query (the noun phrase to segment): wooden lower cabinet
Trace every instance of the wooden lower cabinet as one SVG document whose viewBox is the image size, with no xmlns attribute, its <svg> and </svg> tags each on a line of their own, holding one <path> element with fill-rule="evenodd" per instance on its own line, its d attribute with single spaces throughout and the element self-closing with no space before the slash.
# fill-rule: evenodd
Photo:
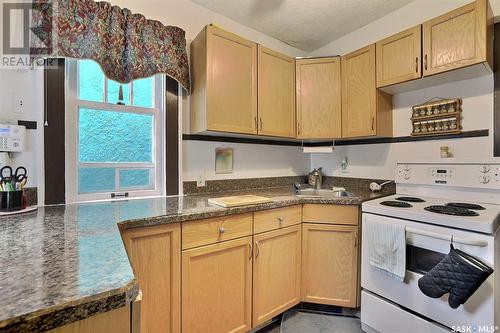
<svg viewBox="0 0 500 333">
<path fill-rule="evenodd" d="M 300 302 L 301 247 L 301 224 L 256 235 L 254 237 L 253 288 L 253 327 L 259 325 L 292 307 Z"/>
<path fill-rule="evenodd" d="M 130 307 L 128 304 L 127 306 L 92 316 L 88 318 L 81 320 L 47 331 L 49 333 L 94 333 L 98 332 L 115 333 L 130 333 L 131 330 L 130 325 Z"/>
<path fill-rule="evenodd" d="M 302 228 L 302 280 L 301 297 L 302 301 L 307 302 L 348 307 L 357 307 L 359 290 L 358 265 L 359 250 L 358 245 L 358 226 L 315 224 L 303 223 Z"/>
<path fill-rule="evenodd" d="M 142 300 L 140 308 L 141 333 L 158 332 L 180 332 L 180 224 L 167 224 L 163 225 L 125 230 L 122 235 L 132 267 L 142 293 Z"/>
<path fill-rule="evenodd" d="M 201 332 L 208 333 L 245 332 L 251 330 L 252 302 L 252 236 L 192 249 L 182 252 L 182 333 L 197 333 Z"/>
</svg>

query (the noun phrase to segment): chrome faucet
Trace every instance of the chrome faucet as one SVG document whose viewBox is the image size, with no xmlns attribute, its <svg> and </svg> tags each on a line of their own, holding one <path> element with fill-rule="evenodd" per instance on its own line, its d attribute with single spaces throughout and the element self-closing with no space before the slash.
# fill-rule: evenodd
<svg viewBox="0 0 500 333">
<path fill-rule="evenodd" d="M 308 182 L 310 186 L 312 186 L 316 189 L 321 189 L 322 187 L 322 167 L 315 169 L 309 173 L 308 178 Z"/>
</svg>

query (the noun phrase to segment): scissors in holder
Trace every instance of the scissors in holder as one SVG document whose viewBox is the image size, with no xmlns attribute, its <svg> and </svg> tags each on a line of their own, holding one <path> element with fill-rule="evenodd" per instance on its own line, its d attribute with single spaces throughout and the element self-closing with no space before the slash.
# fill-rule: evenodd
<svg viewBox="0 0 500 333">
<path fill-rule="evenodd" d="M 27 171 L 25 167 L 21 166 L 17 168 L 14 173 L 12 167 L 8 166 L 4 166 L 4 167 L 0 169 L 0 184 L 3 191 L 14 191 L 23 189 L 27 182 Z"/>
</svg>

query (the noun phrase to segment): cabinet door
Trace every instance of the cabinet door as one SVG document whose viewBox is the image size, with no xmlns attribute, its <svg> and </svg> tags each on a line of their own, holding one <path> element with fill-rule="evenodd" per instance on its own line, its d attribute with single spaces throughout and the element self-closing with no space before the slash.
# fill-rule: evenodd
<svg viewBox="0 0 500 333">
<path fill-rule="evenodd" d="M 346 138 L 355 137 L 371 136 L 376 134 L 376 125 L 375 121 L 377 105 L 376 95 L 375 64 L 375 44 L 371 45 L 342 57 L 342 136 Z"/>
<path fill-rule="evenodd" d="M 253 291 L 253 327 L 259 325 L 292 307 L 300 302 L 301 246 L 301 225 L 294 226 L 257 235 L 254 238 L 254 268 Z"/>
<path fill-rule="evenodd" d="M 258 134 L 263 135 L 286 137 L 295 137 L 295 60 L 292 58 L 263 47 L 259 45 L 258 62 L 258 109 L 259 126 Z"/>
<path fill-rule="evenodd" d="M 211 26 L 207 26 L 207 126 L 209 130 L 238 133 L 257 134 L 256 124 L 257 120 L 257 44 L 244 39 L 238 36 Z"/>
<path fill-rule="evenodd" d="M 487 45 L 487 16 L 488 4 L 486 0 L 478 0 L 476 1 L 433 19 L 423 24 L 424 62 L 424 76 L 426 76 L 486 61 Z"/>
<path fill-rule="evenodd" d="M 297 138 L 321 138 L 328 139 L 341 137 L 341 64 L 340 57 L 334 57 L 330 58 L 306 59 L 296 60 L 296 90 L 297 124 Z"/>
<path fill-rule="evenodd" d="M 325 304 L 347 307 L 357 307 L 359 290 L 358 267 L 358 227 L 352 226 L 324 225 L 303 223 L 302 252 L 302 301 L 314 303 Z"/>
<path fill-rule="evenodd" d="M 421 25 L 417 26 L 387 38 L 376 43 L 377 88 L 406 81 L 422 77 L 421 76 Z"/>
<path fill-rule="evenodd" d="M 142 292 L 142 299 L 140 308 L 141 328 L 141 333 L 154 332 L 180 332 L 180 224 L 170 224 L 158 226 L 124 230 L 123 237 L 130 261 Z"/>
<path fill-rule="evenodd" d="M 245 332 L 251 329 L 252 251 L 252 236 L 206 246 L 189 250 L 183 251 L 182 256 L 182 329 L 183 333 L 211 332 L 215 333 L 238 332 Z"/>
</svg>

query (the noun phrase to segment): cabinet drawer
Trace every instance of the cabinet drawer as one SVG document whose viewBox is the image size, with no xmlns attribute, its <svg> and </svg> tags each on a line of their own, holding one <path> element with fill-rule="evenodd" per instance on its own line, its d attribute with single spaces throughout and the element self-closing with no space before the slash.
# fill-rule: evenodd
<svg viewBox="0 0 500 333">
<path fill-rule="evenodd" d="M 303 206 L 303 222 L 309 222 L 331 224 L 354 225 L 358 225 L 359 221 L 359 207 L 352 205 L 342 205 L 320 204 L 307 204 Z"/>
<path fill-rule="evenodd" d="M 215 243 L 242 237 L 248 236 L 252 234 L 252 213 L 236 215 L 186 222 L 182 223 L 182 250 Z"/>
<path fill-rule="evenodd" d="M 301 223 L 301 205 L 269 210 L 254 212 L 254 233 L 260 233 L 281 228 Z"/>
</svg>

